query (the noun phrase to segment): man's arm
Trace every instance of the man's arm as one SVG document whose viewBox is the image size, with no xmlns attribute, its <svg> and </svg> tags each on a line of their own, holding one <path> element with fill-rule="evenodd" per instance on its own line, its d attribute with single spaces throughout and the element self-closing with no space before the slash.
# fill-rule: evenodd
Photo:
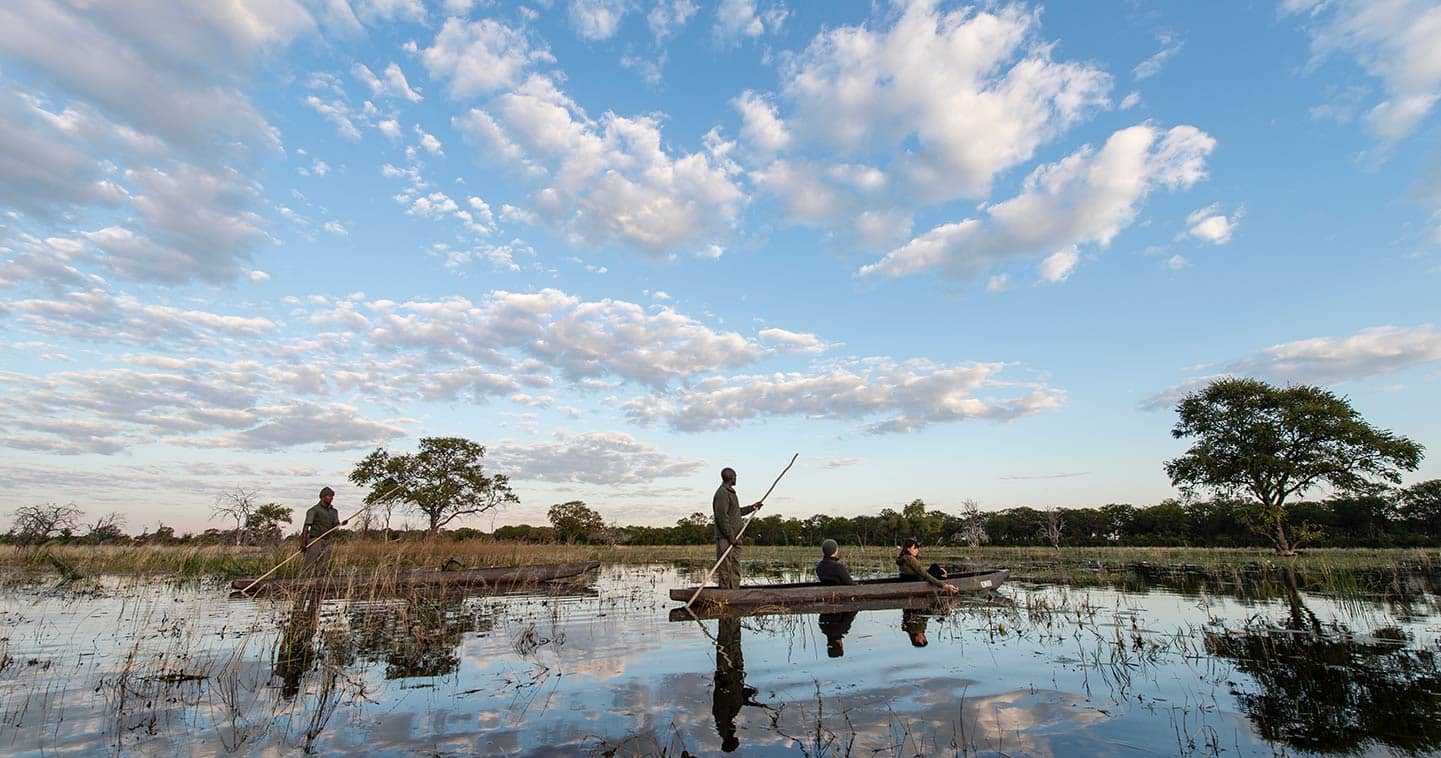
<svg viewBox="0 0 1441 758">
<path fill-rule="evenodd" d="M 853 579 L 844 563 L 838 563 L 839 575 L 840 584 L 847 585 L 855 585 L 857 582 Z"/>
</svg>

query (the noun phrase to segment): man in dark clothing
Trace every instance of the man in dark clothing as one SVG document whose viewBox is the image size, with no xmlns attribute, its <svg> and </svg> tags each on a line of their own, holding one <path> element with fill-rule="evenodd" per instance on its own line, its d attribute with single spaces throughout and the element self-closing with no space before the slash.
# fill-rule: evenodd
<svg viewBox="0 0 1441 758">
<path fill-rule="evenodd" d="M 332 530 L 336 527 L 348 523 L 348 519 L 341 521 L 337 510 L 333 507 L 334 491 L 328 486 L 321 490 L 318 503 L 306 511 L 305 519 L 300 535 L 300 549 L 304 552 L 302 572 L 309 576 L 319 576 L 329 572 L 332 558 L 331 552 L 333 539 Z"/>
<path fill-rule="evenodd" d="M 728 467 L 721 470 L 722 483 L 713 496 L 717 565 L 715 575 L 719 588 L 731 589 L 740 586 L 739 554 L 740 550 L 739 537 L 744 524 L 742 517 L 757 511 L 763 506 L 760 502 L 741 508 L 734 488 L 737 478 L 735 470 Z"/>
<path fill-rule="evenodd" d="M 727 753 L 734 752 L 739 746 L 735 720 L 743 705 L 761 706 L 754 699 L 758 692 L 756 688 L 746 685 L 741 638 L 741 623 L 738 617 L 722 615 L 717 626 L 715 686 L 713 693 L 713 714 L 718 735 L 722 741 L 721 750 Z"/>
<path fill-rule="evenodd" d="M 815 570 L 820 583 L 827 585 L 852 585 L 856 584 L 855 580 L 851 577 L 846 566 L 838 557 L 838 544 L 835 540 L 827 539 L 822 543 L 823 559 L 816 564 Z"/>
</svg>

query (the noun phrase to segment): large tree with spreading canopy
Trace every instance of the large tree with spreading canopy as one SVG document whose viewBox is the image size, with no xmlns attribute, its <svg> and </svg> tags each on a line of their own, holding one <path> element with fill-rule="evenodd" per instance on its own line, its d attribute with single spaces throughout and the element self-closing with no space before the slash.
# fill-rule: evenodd
<svg viewBox="0 0 1441 758">
<path fill-rule="evenodd" d="M 1188 493 L 1200 489 L 1226 496 L 1248 495 L 1248 507 L 1244 511 L 1248 526 L 1269 538 L 1278 552 L 1292 553 L 1300 540 L 1289 534 L 1284 524 L 1288 500 L 1320 484 L 1344 494 L 1366 494 L 1400 481 L 1401 472 L 1414 470 L 1422 459 L 1423 447 L 1407 438 L 1368 424 L 1346 399 L 1320 387 L 1297 385 L 1281 388 L 1253 378 L 1222 378 L 1183 398 L 1177 407 L 1178 420 L 1172 430 L 1173 438 L 1195 438 L 1188 452 L 1164 464 L 1173 485 Z"/>
<path fill-rule="evenodd" d="M 355 484 L 372 488 L 365 500 L 368 504 L 401 503 L 425 516 L 431 534 L 460 517 L 484 513 L 507 503 L 519 503 L 509 486 L 505 474 L 486 474 L 481 463 L 485 450 L 484 446 L 461 437 L 432 437 L 420 439 L 417 453 L 393 454 L 379 447 L 358 464 L 348 478 Z"/>
</svg>

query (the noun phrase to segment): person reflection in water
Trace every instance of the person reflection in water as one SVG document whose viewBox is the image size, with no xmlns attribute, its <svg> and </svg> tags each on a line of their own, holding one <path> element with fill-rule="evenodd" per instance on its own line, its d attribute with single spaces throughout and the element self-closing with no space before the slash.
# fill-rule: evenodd
<svg viewBox="0 0 1441 758">
<path fill-rule="evenodd" d="M 741 623 L 738 617 L 723 616 L 719 619 L 718 636 L 716 642 L 716 664 L 713 709 L 717 732 L 722 741 L 721 749 L 725 752 L 734 752 L 739 746 L 739 739 L 736 735 L 735 719 L 743 705 L 762 706 L 754 700 L 757 689 L 746 685 L 741 642 Z"/>
<path fill-rule="evenodd" d="M 927 631 L 929 616 L 923 610 L 903 610 L 902 628 L 914 647 L 924 647 L 928 646 Z"/>
<path fill-rule="evenodd" d="M 833 658 L 842 657 L 844 653 L 844 638 L 850 631 L 853 622 L 857 615 L 856 611 L 829 613 L 819 614 L 818 621 L 820 630 L 827 640 L 827 656 Z"/>
<path fill-rule="evenodd" d="M 296 599 L 288 622 L 284 627 L 281 641 L 275 650 L 274 675 L 281 680 L 281 696 L 286 700 L 292 700 L 299 692 L 303 675 L 315 661 L 316 649 L 313 643 L 319 622 L 320 600 L 318 594 L 304 593 Z"/>
</svg>

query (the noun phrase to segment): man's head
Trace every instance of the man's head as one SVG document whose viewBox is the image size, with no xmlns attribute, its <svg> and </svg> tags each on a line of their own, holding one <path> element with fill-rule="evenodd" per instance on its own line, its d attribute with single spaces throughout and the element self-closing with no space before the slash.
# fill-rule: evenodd
<svg viewBox="0 0 1441 758">
<path fill-rule="evenodd" d="M 320 492 L 319 497 L 322 502 L 328 504 L 333 500 L 335 492 L 332 488 L 325 486 Z"/>
<path fill-rule="evenodd" d="M 737 475 L 734 469 L 729 467 L 721 469 L 721 477 L 724 484 L 729 485 L 734 485 L 737 480 Z"/>
<path fill-rule="evenodd" d="M 822 547 L 823 556 L 828 557 L 836 556 L 838 553 L 838 543 L 833 539 L 827 539 L 822 544 L 821 549 Z"/>
</svg>

